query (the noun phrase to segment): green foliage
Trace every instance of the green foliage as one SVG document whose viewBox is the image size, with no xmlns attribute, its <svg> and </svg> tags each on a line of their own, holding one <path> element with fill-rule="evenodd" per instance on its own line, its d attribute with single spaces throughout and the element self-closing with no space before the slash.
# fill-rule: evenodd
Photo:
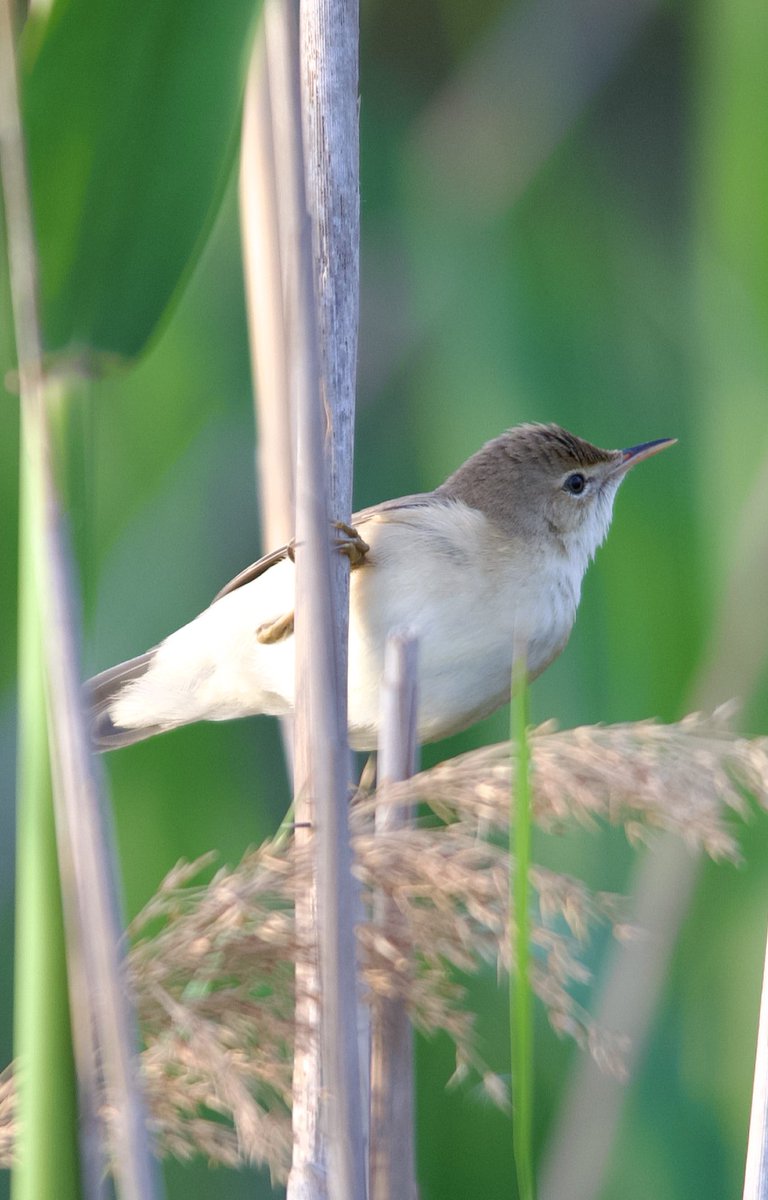
<svg viewBox="0 0 768 1200">
<path fill-rule="evenodd" d="M 527 50 L 547 88 L 509 115 L 500 97 L 473 112 L 467 98 L 496 47 L 501 58 L 514 42 L 523 5 L 458 0 L 392 0 L 363 6 L 362 64 L 363 276 L 356 498 L 359 504 L 433 486 L 485 439 L 520 419 L 557 420 L 605 446 L 678 435 L 681 444 L 657 460 L 641 465 L 622 487 L 608 543 L 587 576 L 577 625 L 566 652 L 531 689 L 534 722 L 553 716 L 564 725 L 645 717 L 675 718 L 690 708 L 691 692 L 704 667 L 752 494 L 768 454 L 765 219 L 753 196 L 765 194 L 767 85 L 759 0 L 665 6 L 632 29 L 588 94 L 575 98 L 537 167 L 517 190 L 501 188 L 492 206 L 481 186 L 484 149 L 501 112 L 507 136 L 484 152 L 500 164 L 514 161 L 546 128 L 546 96 L 568 94 L 569 79 Z M 85 13 L 85 0 L 60 3 L 40 48 L 30 45 L 26 97 L 40 238 L 47 253 L 44 284 L 48 341 L 53 349 L 89 335 L 106 351 L 135 355 L 164 311 L 190 258 L 187 285 L 161 335 L 133 371 L 94 385 L 77 403 L 90 414 L 90 474 L 75 520 L 93 582 L 85 654 L 88 672 L 140 651 L 205 606 L 224 579 L 257 554 L 249 385 L 236 224 L 231 191 L 203 254 L 197 253 L 236 131 L 236 101 L 249 28 L 244 6 L 165 3 L 122 11 L 96 3 L 83 28 L 103 40 L 94 53 L 76 49 L 74 13 Z M 604 1196 L 712 1197 L 740 1194 L 768 884 L 768 841 L 760 819 L 743 836 L 746 868 L 706 871 L 646 1053 L 631 1089 Z M 264 720 L 180 731 L 114 755 L 105 764 L 111 778 L 128 908 L 133 914 L 178 857 L 217 848 L 230 862 L 277 823 L 287 792 L 276 731 Z M 513 1192 L 508 1124 L 471 1087 L 443 1090 L 453 1065 L 444 1042 L 419 1045 L 419 1178 L 425 1200 L 505 1199 Z M 585 877 L 593 888 L 630 886 L 633 855 L 614 832 L 540 842 L 546 864 Z M 535 1151 L 539 1155 L 573 1052 L 537 1025 Z M 507 1002 L 492 976 L 472 984 L 485 1054 L 500 1071 L 507 1069 Z M 255 1195 L 251 1177 L 174 1166 L 170 1197 Z M 755 666 L 743 728 L 768 728 L 764 630 L 730 648 Z M 10 794 L 13 653 L 10 636 L 0 643 L 3 797 Z M 16 489 L 11 453 L 17 425 L 10 400 L 0 406 L 0 505 L 13 515 Z M 13 630 L 13 535 L 1 521 L 0 615 L 5 630 Z M 427 750 L 425 760 L 506 736 L 508 717 L 495 716 L 462 738 Z M 428 160 L 424 148 L 436 143 L 430 120 L 439 108 L 456 141 Z M 453 152 L 464 184 L 460 196 L 437 169 Z M 190 144 L 184 166 L 164 160 L 176 134 Z M 67 63 L 40 74 L 55 45 L 69 46 Z M 0 854 L 7 854 L 12 816 L 3 805 Z M 720 700 L 739 688 L 738 678 L 720 679 Z M 761 567 L 758 557 L 741 587 L 748 594 Z M 0 350 L 7 368 L 10 350 L 0 321 Z M 4 1063 L 11 1056 L 7 1029 L 0 1032 Z"/>
<path fill-rule="evenodd" d="M 19 809 L 18 827 L 16 955 L 14 1053 L 24 1068 L 19 1074 L 19 1114 L 22 1119 L 18 1144 L 18 1166 L 13 1173 L 13 1200 L 31 1200 L 56 1195 L 65 1200 L 79 1200 L 80 1192 L 77 1094 L 72 1047 L 64 933 L 48 751 L 46 700 L 41 653 L 41 615 L 34 556 L 40 524 L 33 511 L 37 491 L 30 477 L 29 463 L 22 473 L 22 546 L 20 612 L 18 779 Z"/>
<path fill-rule="evenodd" d="M 253 0 L 230 0 L 214 10 L 202 0 L 143 0 L 130 6 L 115 0 L 57 0 L 44 27 L 30 26 L 24 96 L 31 178 L 41 259 L 43 323 L 48 350 L 76 347 L 91 353 L 134 358 L 152 335 L 213 218 L 236 143 L 245 70 L 257 8 Z"/>
</svg>

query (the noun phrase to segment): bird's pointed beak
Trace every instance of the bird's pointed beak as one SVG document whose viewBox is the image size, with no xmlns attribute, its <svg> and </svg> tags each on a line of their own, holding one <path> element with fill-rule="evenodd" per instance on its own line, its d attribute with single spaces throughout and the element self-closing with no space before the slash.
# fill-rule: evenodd
<svg viewBox="0 0 768 1200">
<path fill-rule="evenodd" d="M 677 443 L 677 438 L 663 438 L 633 446 L 621 451 L 622 457 L 615 467 L 616 474 L 623 474 L 639 462 Z"/>
</svg>

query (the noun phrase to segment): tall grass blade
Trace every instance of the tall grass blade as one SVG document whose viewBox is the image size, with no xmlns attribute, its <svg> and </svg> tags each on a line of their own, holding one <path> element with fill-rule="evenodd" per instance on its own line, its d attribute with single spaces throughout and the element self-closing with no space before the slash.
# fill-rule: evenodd
<svg viewBox="0 0 768 1200">
<path fill-rule="evenodd" d="M 339 332 L 332 322 L 319 321 L 317 301 L 321 268 L 308 210 L 316 211 L 304 163 L 312 160 L 304 145 L 295 8 L 278 0 L 270 0 L 264 8 L 270 93 L 275 123 L 276 178 L 280 190 L 281 248 L 290 355 L 290 394 L 296 433 L 296 694 L 295 796 L 298 838 L 311 837 L 316 883 L 296 906 L 297 935 L 318 947 L 321 1065 L 317 1057 L 317 985 L 297 973 L 297 1021 L 303 1037 L 297 1041 L 294 1074 L 294 1160 L 288 1186 L 291 1199 L 324 1196 L 327 1152 L 329 1191 L 337 1200 L 355 1200 L 365 1194 L 366 1179 L 356 1015 L 355 892 L 352 877 L 347 811 L 350 760 L 346 740 L 346 658 L 349 566 L 331 552 L 331 518 L 348 520 L 351 503 L 351 416 L 354 394 L 340 398 L 338 388 L 329 384 L 324 370 Z M 313 78 L 322 93 L 327 86 L 326 73 L 336 78 L 332 47 L 331 61 L 320 55 Z M 336 13 L 325 27 L 332 40 L 340 31 Z M 321 167 L 320 174 L 326 197 L 335 187 Z M 331 148 L 336 144 L 331 120 L 325 126 Z M 355 91 L 340 106 L 357 105 Z"/>
<path fill-rule="evenodd" d="M 22 455 L 20 503 L 19 654 L 17 790 L 17 900 L 14 1039 L 18 1068 L 18 1127 L 16 1157 L 12 1178 L 12 1200 L 40 1200 L 48 1197 L 75 1200 L 80 1196 L 77 1123 L 78 1109 L 69 1016 L 66 957 L 48 747 L 41 622 L 33 546 L 35 522 L 29 510 L 32 502 L 28 460 Z"/>
<path fill-rule="evenodd" d="M 49 418 L 53 389 L 43 370 L 38 304 L 38 274 L 18 95 L 11 1 L 1 0 L 0 11 L 0 143 L 12 300 L 21 393 L 21 476 L 22 728 L 20 736 L 20 826 L 24 840 L 20 858 L 22 900 L 30 906 L 20 919 L 18 953 L 24 957 L 34 936 L 49 946 L 54 1014 L 46 1013 L 33 992 L 45 988 L 48 978 L 30 979 L 27 962 L 20 963 L 19 1029 L 35 1062 L 35 1075 L 22 1092 L 41 1120 L 27 1121 L 22 1101 L 21 1119 L 26 1143 L 15 1195 L 44 1200 L 61 1194 L 72 1178 L 72 1195 L 80 1194 L 75 1177 L 78 1168 L 89 1200 L 102 1195 L 105 1163 L 111 1161 L 120 1200 L 149 1200 L 156 1195 L 156 1168 L 149 1149 L 143 1102 L 135 1075 L 137 1054 L 122 973 L 121 936 L 99 796 L 82 715 L 76 649 L 77 620 L 55 490 Z M 65 955 L 76 1053 L 85 1138 L 81 1160 L 73 1170 L 74 1149 L 64 1152 L 62 1178 L 54 1174 L 52 1186 L 30 1182 L 33 1172 L 49 1159 L 60 1128 L 71 1126 L 77 1105 L 72 1079 L 72 1046 L 62 1037 L 52 1044 L 45 1021 L 62 1030 L 70 1013 L 60 967 Z M 103 1073 L 104 1089 L 112 1114 L 110 1148 L 99 1147 L 97 1072 Z M 54 1090 L 56 1078 L 70 1082 L 59 1113 L 41 1105 L 39 1091 Z M 56 845 L 61 889 L 56 896 L 44 885 L 41 863 L 53 888 L 58 877 L 50 862 Z M 62 906 L 64 923 L 53 923 Z"/>
</svg>

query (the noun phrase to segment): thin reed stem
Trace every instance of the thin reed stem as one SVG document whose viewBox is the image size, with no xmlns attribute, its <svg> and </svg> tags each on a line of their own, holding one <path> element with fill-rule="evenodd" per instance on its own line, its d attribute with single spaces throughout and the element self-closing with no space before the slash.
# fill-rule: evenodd
<svg viewBox="0 0 768 1200">
<path fill-rule="evenodd" d="M 513 1108 L 513 1144 L 519 1192 L 522 1200 L 535 1200 L 532 1142 L 533 1110 L 533 1002 L 530 953 L 531 935 L 531 918 L 529 900 L 529 877 L 531 865 L 532 825 L 530 775 L 531 761 L 528 737 L 528 697 L 525 654 L 518 654 L 513 665 L 511 715 L 511 736 L 516 752 L 509 827 L 510 861 L 515 866 L 510 871 L 510 929 L 515 931 L 511 946 L 511 962 L 515 967 L 513 980 L 510 971 L 510 1022 Z"/>
</svg>

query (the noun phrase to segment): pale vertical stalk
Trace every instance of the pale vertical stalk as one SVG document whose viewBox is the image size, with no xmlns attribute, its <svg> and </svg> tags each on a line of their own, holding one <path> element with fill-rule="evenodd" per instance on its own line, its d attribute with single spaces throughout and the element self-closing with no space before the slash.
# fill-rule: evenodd
<svg viewBox="0 0 768 1200">
<path fill-rule="evenodd" d="M 765 953 L 752 1102 L 746 1165 L 743 1200 L 768 1200 L 768 941 Z"/>
<path fill-rule="evenodd" d="M 65 904 L 65 916 L 77 922 L 75 938 L 87 982 L 82 992 L 90 997 L 105 1098 L 110 1112 L 108 1156 L 121 1200 L 150 1200 L 160 1194 L 159 1173 L 149 1145 L 146 1108 L 139 1081 L 138 1039 L 127 993 L 117 897 L 114 890 L 115 858 L 111 853 L 101 797 L 80 705 L 80 686 L 73 632 L 77 624 L 61 545 L 56 535 L 54 511 L 50 510 L 48 589 L 49 597 L 46 625 L 47 669 L 55 808 L 64 884 L 68 882 L 65 870 L 71 867 L 73 895 Z"/>
<path fill-rule="evenodd" d="M 324 429 L 311 224 L 307 213 L 295 10 L 277 0 L 269 0 L 265 12 L 271 100 L 282 132 L 275 139 L 279 182 L 289 181 L 280 206 L 286 215 L 284 272 L 292 402 L 297 442 L 296 488 L 296 652 L 297 668 L 295 794 L 299 838 L 307 822 L 315 857 L 316 897 L 310 894 L 297 905 L 297 932 L 318 945 L 320 972 L 322 1079 L 319 1075 L 312 1030 L 301 1018 L 313 1020 L 313 993 L 303 994 L 307 978 L 297 973 L 297 994 L 303 1007 L 297 1008 L 297 1056 L 294 1081 L 294 1159 L 287 1193 L 293 1199 L 325 1196 L 326 1166 L 322 1136 L 327 1136 L 328 1193 L 336 1200 L 362 1200 L 366 1187 L 357 1057 L 354 898 L 347 819 L 349 755 L 346 743 L 346 678 L 341 651 L 346 645 L 346 590 L 335 586 L 349 569 L 332 551 L 330 512 L 348 517 L 348 508 L 339 508 L 338 489 L 331 489 L 330 502 L 324 458 L 324 435 L 329 432 L 336 450 L 328 455 L 341 479 L 344 450 L 338 445 L 335 396 L 327 394 L 327 425 Z M 351 444 L 347 443 L 346 472 L 351 472 Z"/>
<path fill-rule="evenodd" d="M 10 0 L 1 0 L 0 11 L 0 143 L 13 310 L 21 392 L 21 465 L 26 566 L 23 578 L 25 588 L 34 590 L 35 598 L 28 611 L 37 615 L 25 630 L 30 655 L 40 656 L 47 702 L 47 735 L 50 750 L 57 848 L 63 894 L 67 944 L 71 950 L 72 994 L 84 996 L 89 1003 L 86 1021 L 92 1024 L 108 1101 L 113 1111 L 110 1154 L 119 1194 L 131 1200 L 149 1200 L 156 1195 L 156 1171 L 148 1146 L 144 1109 L 135 1074 L 134 1041 L 124 987 L 115 898 L 111 886 L 100 804 L 80 708 L 80 688 L 75 654 L 76 612 L 69 582 L 53 477 L 48 420 L 49 397 L 44 376 L 37 299 L 37 266 L 18 100 Z M 45 1130 L 24 1130 L 26 1154 L 48 1155 Z M 42 824 L 27 830 L 45 849 L 50 837 L 43 823 L 51 818 L 41 812 Z M 90 1031 L 80 1034 L 75 1046 L 89 1055 L 94 1047 Z M 82 1068 L 92 1082 L 95 1078 L 93 1063 L 82 1061 Z M 99 1190 L 93 1174 L 86 1172 L 85 1184 Z M 32 1194 L 21 1184 L 15 1190 L 17 1196 Z M 94 1165 L 90 1147 L 85 1150 L 88 1166 Z M 38 740 L 38 754 L 43 752 L 44 739 Z M 31 1142 L 36 1133 L 41 1139 L 36 1147 Z M 33 1083 L 46 1087 L 40 1077 Z"/>
<path fill-rule="evenodd" d="M 244 275 L 258 437 L 257 471 L 266 549 L 287 543 L 293 535 L 294 489 L 294 459 L 288 371 L 289 359 L 284 317 L 284 299 L 281 260 L 281 241 L 268 70 L 262 25 L 255 41 L 245 93 L 240 164 L 239 196 L 244 263 Z"/>
<path fill-rule="evenodd" d="M 348 522 L 352 508 L 352 475 L 356 376 L 360 295 L 360 194 L 358 69 L 359 47 L 359 0 L 300 0 L 301 111 L 304 131 L 307 206 L 311 216 L 322 392 L 325 415 L 325 449 L 329 472 L 330 513 L 334 521 Z M 359 1157 L 364 1156 L 370 1089 L 366 1073 L 370 1048 L 370 1017 L 365 1006 L 355 999 L 354 924 L 364 917 L 359 891 L 350 874 L 349 834 L 346 805 L 339 795 L 337 811 L 328 813 L 334 825 L 318 846 L 319 913 L 328 972 L 323 964 L 323 993 L 335 1027 L 337 1086 L 351 1087 L 356 1076 L 356 1096 L 342 1101 L 331 1084 L 331 1145 L 362 1138 Z M 347 727 L 347 681 L 349 570 L 341 555 L 331 561 L 334 618 L 338 660 L 340 718 L 344 732 Z M 324 1022 L 325 1053 L 330 1055 L 331 1026 Z M 358 1040 L 357 1050 L 347 1043 L 354 1023 Z M 358 1162 L 354 1175 L 366 1178 Z M 348 779 L 353 765 L 347 763 Z"/>
<path fill-rule="evenodd" d="M 300 135 L 296 36 L 289 0 L 266 0 L 263 19 L 272 135 L 271 139 L 276 191 L 280 256 L 281 309 L 289 412 L 295 422 L 296 377 L 299 351 L 310 355 L 309 379 L 316 354 L 314 308 L 309 316 L 312 322 L 309 333 L 301 328 L 301 315 L 296 299 L 301 283 L 299 253 L 306 213 L 303 195 L 303 161 Z M 293 1157 L 287 1192 L 289 1200 L 324 1200 L 327 1196 L 327 1154 L 321 1117 L 320 984 L 316 952 L 317 924 L 317 892 L 315 880 L 295 902 L 296 933 L 300 946 L 312 950 L 299 955 L 295 975 L 295 1028 L 292 1113 L 293 1132 Z M 309 797 L 299 797 L 295 790 L 296 840 L 299 844 L 311 840 Z"/>
<path fill-rule="evenodd" d="M 358 73 L 359 9 L 357 0 L 303 0 L 300 6 L 302 103 L 306 157 L 307 201 L 311 218 L 316 277 L 323 393 L 329 441 L 331 510 L 335 519 L 349 521 L 352 501 L 352 472 L 359 308 L 359 156 Z M 335 587 L 340 597 L 348 590 L 348 570 L 341 560 L 334 564 Z M 341 664 L 346 662 L 347 646 L 345 608 L 336 617 L 337 634 L 342 650 Z"/>
<path fill-rule="evenodd" d="M 272 110 L 263 22 L 254 43 L 245 94 L 240 158 L 239 199 L 244 278 L 257 434 L 257 473 L 264 551 L 286 544 L 294 533 L 294 444 L 290 400 L 282 265 L 285 239 L 281 235 Z M 293 718 L 283 717 L 281 725 L 286 761 L 291 769 L 293 754 Z"/>
<path fill-rule="evenodd" d="M 532 836 L 531 758 L 528 737 L 527 647 L 520 645 L 513 661 L 511 688 L 511 742 L 515 755 L 514 783 L 510 800 L 509 842 L 510 858 L 510 880 L 509 895 L 510 931 L 514 920 L 515 935 L 513 940 L 510 932 L 510 1034 L 513 1111 L 513 1140 L 516 1174 L 521 1200 L 535 1200 L 535 1188 L 532 1145 L 534 1088 L 533 1065 L 533 1004 L 531 950 L 530 875 Z"/>
<path fill-rule="evenodd" d="M 415 1200 L 417 1193 L 415 1167 L 414 1122 L 413 1039 L 406 1001 L 379 996 L 374 1003 L 372 1016 L 371 1061 L 370 1182 L 368 1200 Z M 387 642 L 382 686 L 378 768 L 378 792 L 383 800 L 376 812 L 375 831 L 384 833 L 406 827 L 411 821 L 409 809 L 387 802 L 387 786 L 410 778 L 416 768 L 417 657 L 418 645 L 414 638 L 406 633 L 391 634 Z M 396 904 L 386 896 L 377 895 L 374 902 L 374 922 L 396 929 L 402 917 Z"/>
</svg>

